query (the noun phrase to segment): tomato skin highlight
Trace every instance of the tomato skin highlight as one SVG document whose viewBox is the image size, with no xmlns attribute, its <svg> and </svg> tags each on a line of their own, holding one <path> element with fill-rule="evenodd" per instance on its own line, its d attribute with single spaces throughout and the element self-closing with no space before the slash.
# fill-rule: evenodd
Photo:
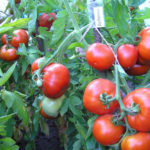
<svg viewBox="0 0 150 150">
<path fill-rule="evenodd" d="M 109 69 L 111 66 L 112 68 L 112 66 L 115 61 L 115 59 L 112 48 L 104 44 L 99 43 L 95 43 L 91 45 L 90 45 L 87 50 L 86 53 L 86 59 L 89 65 L 98 70 L 102 70 L 101 71 Z"/>
<path fill-rule="evenodd" d="M 46 70 L 46 71 L 43 76 L 43 81 L 42 90 L 45 96 L 47 96 L 49 98 L 54 98 L 54 99 L 59 97 L 63 95 L 66 91 L 69 85 L 70 79 L 69 71 L 68 70 L 65 66 L 61 64 L 55 63 L 56 64 L 51 64 Z"/>
<path fill-rule="evenodd" d="M 51 27 L 53 23 L 56 19 L 56 14 L 52 12 L 52 13 L 47 14 L 45 13 L 44 13 L 40 16 L 38 20 L 39 26 L 43 27 L 47 27 L 48 29 L 48 31 Z M 49 21 L 50 17 L 52 17 L 51 21 L 50 19 Z"/>
<path fill-rule="evenodd" d="M 146 32 L 150 30 L 150 27 L 147 27 L 145 28 L 138 33 L 138 35 L 142 37 Z"/>
<path fill-rule="evenodd" d="M 3 45 L 0 51 L 0 58 L 5 61 L 11 61 L 16 60 L 19 56 L 15 53 L 17 53 L 17 50 L 14 48 L 8 48 L 8 50 L 6 45 Z"/>
<path fill-rule="evenodd" d="M 131 67 L 135 65 L 138 57 L 138 52 L 135 46 L 130 44 L 124 44 L 122 45 L 118 48 L 117 53 L 118 60 L 121 66 L 126 69 Z"/>
<path fill-rule="evenodd" d="M 128 75 L 137 76 L 142 75 L 147 73 L 150 67 L 149 65 L 145 65 L 135 64 L 134 66 L 126 70 L 125 70 Z"/>
<path fill-rule="evenodd" d="M 116 110 L 119 106 L 119 104 L 117 100 L 114 101 L 109 104 L 109 108 L 101 102 L 100 98 L 100 94 L 102 94 L 104 93 L 109 95 L 113 97 L 115 97 L 116 91 L 116 87 L 114 83 L 106 79 L 99 78 L 99 79 L 94 80 L 88 84 L 84 92 L 83 99 L 83 104 L 86 109 L 90 112 L 96 114 L 101 115 L 110 113 Z"/>
<path fill-rule="evenodd" d="M 121 145 L 121 150 L 149 150 L 150 148 L 150 134 L 148 133 L 142 132 L 138 132 L 140 133 L 137 133 L 133 135 L 127 136 L 122 140 Z"/>
<path fill-rule="evenodd" d="M 149 118 L 150 114 L 150 89 L 148 88 L 139 88 L 141 89 L 137 89 L 128 94 L 123 100 L 124 105 L 126 108 L 130 108 L 132 103 L 138 104 L 138 105 L 140 109 L 140 110 L 137 114 L 133 116 L 132 114 L 132 116 L 128 114 L 127 116 L 127 120 L 130 126 L 138 131 L 145 132 L 150 131 L 150 122 Z"/>
<path fill-rule="evenodd" d="M 93 128 L 93 135 L 97 141 L 101 144 L 106 146 L 114 144 L 118 142 L 121 138 L 124 132 L 124 127 L 120 125 L 119 126 L 115 126 L 112 122 L 112 119 L 113 115 L 107 114 L 109 115 L 104 115 L 97 118 L 94 123 Z"/>
</svg>

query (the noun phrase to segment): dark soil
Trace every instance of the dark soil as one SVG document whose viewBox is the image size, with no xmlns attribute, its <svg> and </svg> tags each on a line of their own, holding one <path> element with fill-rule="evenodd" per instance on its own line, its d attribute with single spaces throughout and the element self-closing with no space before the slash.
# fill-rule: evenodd
<svg viewBox="0 0 150 150">
<path fill-rule="evenodd" d="M 60 147 L 60 143 L 58 131 L 57 127 L 54 121 L 52 120 L 48 120 L 49 130 L 50 130 L 50 134 L 51 135 L 47 136 L 41 132 L 39 132 L 39 135 L 37 137 L 35 143 L 36 141 L 36 150 L 63 150 L 65 149 Z"/>
<path fill-rule="evenodd" d="M 59 137 L 58 129 L 54 121 L 55 120 L 48 120 L 47 122 L 48 124 L 50 133 L 49 136 L 47 136 L 40 131 L 40 130 L 39 128 L 39 132 L 35 140 L 36 148 L 36 150 L 64 150 L 64 148 L 60 146 L 60 142 Z M 26 143 L 24 142 L 26 141 L 22 141 L 19 143 L 16 144 L 19 145 L 20 149 L 18 150 L 25 150 Z"/>
</svg>

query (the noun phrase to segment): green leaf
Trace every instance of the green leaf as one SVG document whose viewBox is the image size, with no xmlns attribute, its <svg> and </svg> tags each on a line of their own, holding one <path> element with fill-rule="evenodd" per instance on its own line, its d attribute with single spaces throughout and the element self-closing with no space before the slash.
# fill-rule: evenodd
<svg viewBox="0 0 150 150">
<path fill-rule="evenodd" d="M 0 76 L 0 86 L 4 85 L 8 80 L 14 71 L 17 64 L 17 62 L 15 62 L 8 70 L 6 73 L 5 72 L 1 78 Z"/>
<path fill-rule="evenodd" d="M 6 132 L 5 127 L 4 125 L 0 125 L 0 135 L 2 136 L 6 136 Z"/>
<path fill-rule="evenodd" d="M 73 144 L 73 150 L 80 150 L 81 148 L 81 142 L 82 141 L 78 140 Z"/>
<path fill-rule="evenodd" d="M 0 117 L 0 124 L 4 124 L 6 122 L 16 114 L 17 113 L 12 113 L 12 114 Z"/>
<path fill-rule="evenodd" d="M 77 47 L 79 47 L 84 48 L 84 47 L 83 43 L 77 42 L 73 42 L 75 43 L 70 44 L 68 48 L 69 49 L 73 49 Z"/>
<path fill-rule="evenodd" d="M 2 98 L 6 103 L 7 107 L 11 107 L 10 106 L 12 107 L 14 112 L 17 112 L 19 118 L 23 120 L 23 123 L 27 126 L 29 122 L 29 115 L 26 108 L 24 103 L 23 100 L 24 96 L 23 98 L 20 94 L 7 91 L 2 91 Z M 9 100 L 10 102 L 10 103 L 8 102 Z M 12 106 L 10 105 L 11 103 L 12 105 Z"/>
<path fill-rule="evenodd" d="M 65 99 L 60 110 L 60 113 L 62 117 L 68 110 L 69 104 L 69 99 Z"/>
<path fill-rule="evenodd" d="M 64 33 L 64 32 L 66 21 L 67 12 L 64 10 L 63 11 L 59 11 L 56 17 L 57 18 L 54 22 L 51 29 L 51 32 L 53 32 L 51 43 L 53 45 L 58 42 Z"/>
<path fill-rule="evenodd" d="M 83 139 L 86 139 L 86 129 L 82 126 L 84 125 L 82 125 L 78 122 L 74 124 L 76 125 L 75 126 L 78 132 L 79 132 Z"/>
</svg>

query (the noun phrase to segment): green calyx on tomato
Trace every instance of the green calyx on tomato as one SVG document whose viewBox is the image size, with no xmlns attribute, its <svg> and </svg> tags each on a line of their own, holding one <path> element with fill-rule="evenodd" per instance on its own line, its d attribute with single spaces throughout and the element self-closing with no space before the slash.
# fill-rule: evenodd
<svg viewBox="0 0 150 150">
<path fill-rule="evenodd" d="M 48 115 L 49 116 L 53 117 L 57 117 L 59 113 L 59 111 L 62 105 L 63 101 L 65 98 L 65 97 L 63 94 L 62 96 L 56 99 L 51 99 L 47 97 L 44 97 L 44 98 L 42 102 L 41 108 L 43 109 L 44 113 Z"/>
<path fill-rule="evenodd" d="M 139 88 L 141 89 L 137 89 L 128 94 L 123 100 L 124 105 L 126 108 L 130 108 L 131 107 L 133 103 L 137 104 L 140 110 L 139 112 L 134 115 L 127 114 L 127 120 L 129 124 L 132 128 L 137 130 L 138 131 L 145 132 L 150 131 L 150 122 L 149 118 L 150 114 L 150 89 L 148 88 Z"/>
<path fill-rule="evenodd" d="M 22 29 L 17 29 L 19 30 L 16 30 L 13 32 L 14 36 L 12 36 L 12 38 L 9 42 L 13 47 L 18 48 L 21 43 L 27 44 L 28 42 L 28 37 L 29 39 L 27 32 L 26 31 Z M 6 39 L 7 37 L 6 36 L 8 35 L 3 35 L 1 38 L 3 44 L 6 44 L 7 43 Z"/>
<path fill-rule="evenodd" d="M 86 53 L 86 59 L 89 65 L 98 70 L 102 70 L 101 71 L 109 69 L 111 66 L 112 68 L 113 63 L 115 62 L 115 58 L 113 53 L 113 49 L 110 47 L 104 44 L 100 43 L 95 43 L 91 45 L 90 45 L 87 50 Z"/>
<path fill-rule="evenodd" d="M 100 95 L 105 93 L 106 94 L 112 98 L 115 98 L 116 92 L 116 87 L 114 83 L 106 79 L 99 78 L 99 79 L 94 80 L 88 84 L 84 92 L 83 99 L 83 104 L 84 106 L 89 112 L 100 115 L 111 113 L 116 110 L 119 106 L 119 104 L 117 100 L 113 100 L 113 101 L 109 103 L 109 109 L 106 104 L 105 106 L 103 103 L 101 100 L 101 99 Z"/>
</svg>

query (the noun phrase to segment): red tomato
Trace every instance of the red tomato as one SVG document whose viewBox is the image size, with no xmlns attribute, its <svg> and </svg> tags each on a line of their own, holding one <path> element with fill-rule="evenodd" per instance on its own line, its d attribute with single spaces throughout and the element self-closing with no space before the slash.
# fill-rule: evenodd
<svg viewBox="0 0 150 150">
<path fill-rule="evenodd" d="M 121 66 L 126 69 L 132 67 L 134 65 L 135 65 L 136 62 L 138 57 L 138 52 L 135 46 L 130 44 L 124 44 L 122 45 L 118 48 L 117 53 L 118 60 Z"/>
<path fill-rule="evenodd" d="M 39 26 L 44 27 L 48 27 L 46 28 L 50 29 L 53 23 L 56 19 L 56 14 L 52 12 L 53 13 L 48 14 L 44 13 L 40 16 L 38 20 Z"/>
<path fill-rule="evenodd" d="M 117 100 L 114 101 L 110 103 L 109 108 L 107 108 L 107 106 L 102 103 L 100 99 L 100 95 L 105 93 L 106 94 L 111 95 L 109 96 L 115 97 L 116 91 L 116 87 L 114 83 L 106 79 L 98 78 L 100 79 L 93 80 L 93 81 L 89 83 L 84 92 L 83 98 L 83 102 L 84 106 L 89 112 L 100 115 L 107 114 L 112 112 L 116 110 L 119 106 L 119 104 Z"/>
<path fill-rule="evenodd" d="M 106 146 L 111 145 L 116 143 L 121 139 L 122 135 L 124 132 L 124 127 L 120 125 L 119 126 L 115 126 L 112 122 L 112 118 L 113 116 L 109 114 L 108 115 L 104 115 L 97 118 L 94 123 L 93 128 L 93 135 L 97 141 L 101 144 Z"/>
<path fill-rule="evenodd" d="M 6 34 L 3 34 L 1 38 L 1 42 L 4 44 L 6 44 Z"/>
<path fill-rule="evenodd" d="M 112 68 L 112 66 L 115 61 L 115 59 L 112 48 L 106 45 L 99 43 L 95 43 L 91 45 L 90 45 L 87 50 L 86 53 L 86 57 L 88 64 L 92 66 L 94 68 L 100 70 L 106 70 L 110 68 L 111 66 Z"/>
<path fill-rule="evenodd" d="M 138 46 L 139 54 L 142 58 L 146 60 L 150 60 L 150 41 L 149 43 L 150 39 L 150 30 L 147 30 L 147 31 L 143 33 L 142 38 Z"/>
<path fill-rule="evenodd" d="M 32 73 L 40 68 L 38 67 L 40 66 L 38 66 L 40 62 L 41 61 L 43 61 L 41 60 L 45 58 L 41 57 L 37 59 L 32 63 L 31 70 Z M 43 68 L 41 72 L 46 72 L 46 70 L 47 70 L 49 65 L 53 64 L 54 63 L 50 63 L 50 64 Z"/>
<path fill-rule="evenodd" d="M 22 43 L 27 44 L 28 42 L 28 35 L 26 31 L 22 29 L 17 29 L 19 30 L 16 30 L 12 33 L 16 36 L 13 36 L 10 42 L 10 43 L 13 47 L 17 48 L 20 46 L 18 45 Z M 1 38 L 3 44 L 6 44 L 6 35 L 4 34 Z"/>
<path fill-rule="evenodd" d="M 127 115 L 128 124 L 129 122 L 130 126 L 138 131 L 147 132 L 145 131 L 150 131 L 150 122 L 149 118 L 150 114 L 150 89 L 146 88 L 143 88 L 135 90 L 130 93 L 124 98 L 123 102 L 126 108 L 127 108 L 131 107 L 132 103 L 138 104 L 140 109 L 139 113 L 133 116 L 129 115 Z"/>
<path fill-rule="evenodd" d="M 62 64 L 54 63 L 56 64 L 51 64 L 47 69 L 43 76 L 43 81 L 42 90 L 45 96 L 46 96 L 50 98 L 57 98 L 63 95 L 67 89 L 69 85 L 70 80 L 69 73 L 68 69 L 63 65 Z"/>
<path fill-rule="evenodd" d="M 150 134 L 148 133 L 140 132 L 133 135 L 127 136 L 126 136 L 121 143 L 121 150 L 149 150 L 150 148 Z"/>
<path fill-rule="evenodd" d="M 139 56 L 138 57 L 138 63 L 144 65 L 150 65 L 150 60 L 146 60 Z"/>
<path fill-rule="evenodd" d="M 15 53 L 18 51 L 14 48 L 8 48 L 8 50 L 6 45 L 3 45 L 0 51 L 0 57 L 2 60 L 11 61 L 16 60 L 18 57 L 19 56 Z"/>
<path fill-rule="evenodd" d="M 138 33 L 138 35 L 142 37 L 149 29 L 150 31 L 150 27 L 147 27 L 143 29 L 143 30 Z"/>
<path fill-rule="evenodd" d="M 43 111 L 42 106 L 42 101 L 41 101 L 39 106 L 40 110 L 40 112 L 41 116 L 45 118 L 46 119 L 52 119 L 52 117 L 48 115 Z"/>
<path fill-rule="evenodd" d="M 127 74 L 131 75 L 136 76 L 142 75 L 147 73 L 150 67 L 149 65 L 145 65 L 135 64 L 134 66 L 126 70 L 125 70 Z"/>
</svg>

